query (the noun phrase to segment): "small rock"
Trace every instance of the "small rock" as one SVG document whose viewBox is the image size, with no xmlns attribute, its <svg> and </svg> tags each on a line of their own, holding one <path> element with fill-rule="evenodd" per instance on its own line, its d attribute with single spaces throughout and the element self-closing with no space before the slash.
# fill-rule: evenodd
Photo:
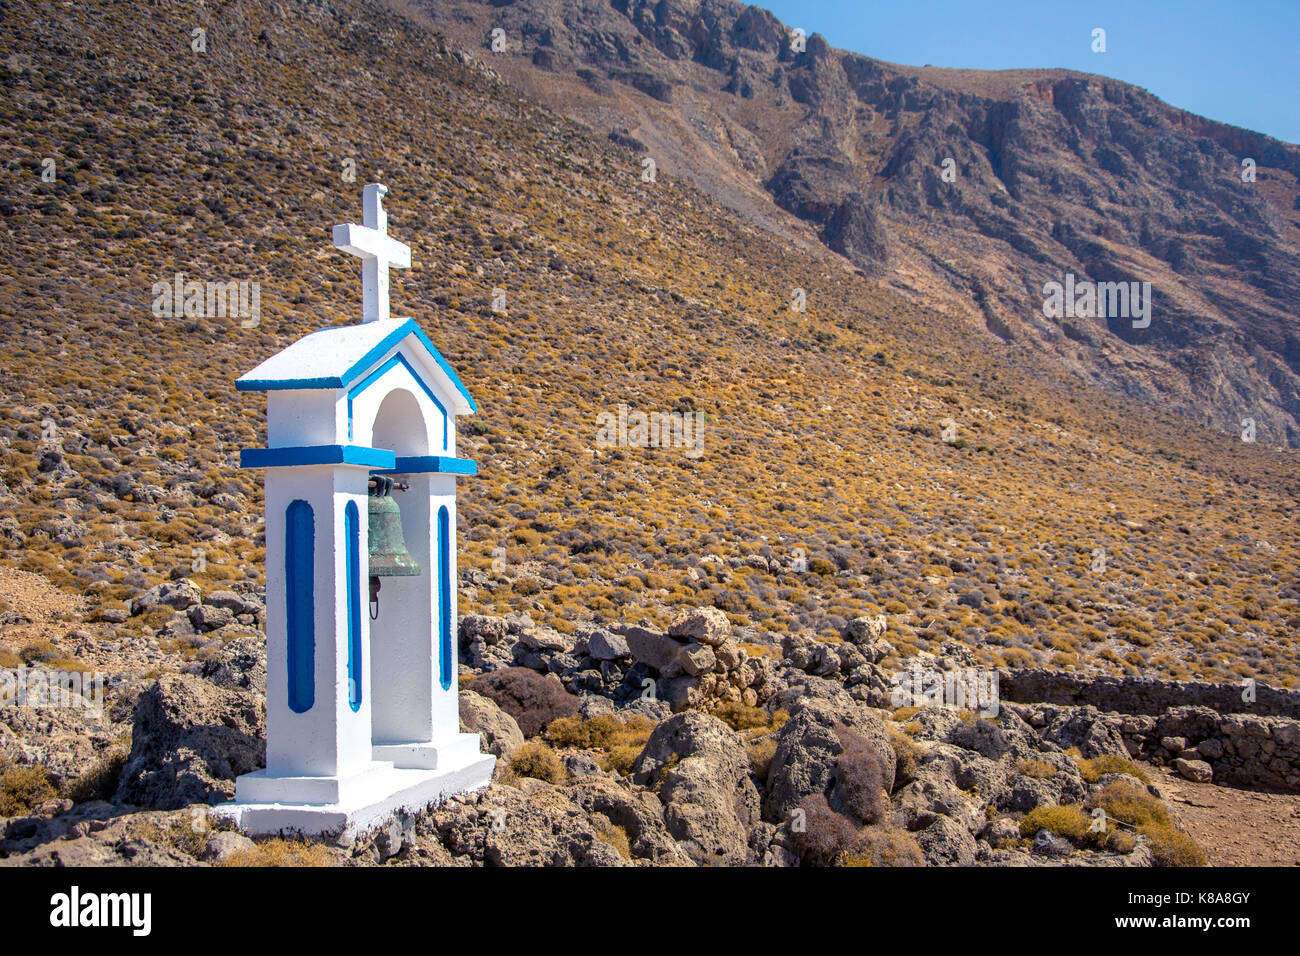
<svg viewBox="0 0 1300 956">
<path fill-rule="evenodd" d="M 592 632 L 588 638 L 588 654 L 599 661 L 623 659 L 631 657 L 631 652 L 627 640 L 622 636 L 599 630 Z"/>
<path fill-rule="evenodd" d="M 220 590 L 210 593 L 204 603 L 212 607 L 228 610 L 233 616 L 249 612 L 245 599 L 230 590 Z"/>
<path fill-rule="evenodd" d="M 217 831 L 210 836 L 202 856 L 204 860 L 219 864 L 224 863 L 235 853 L 255 847 L 254 841 L 244 835 L 231 831 Z"/>
<path fill-rule="evenodd" d="M 690 676 L 697 676 L 712 670 L 716 662 L 715 653 L 711 647 L 699 644 L 692 644 L 679 653 L 679 659 L 682 670 Z"/>
<path fill-rule="evenodd" d="M 1019 828 L 1016 821 L 1008 817 L 1000 817 L 989 824 L 986 828 L 983 835 L 989 844 L 995 848 L 1002 849 L 1012 846 L 1020 837 Z"/>
<path fill-rule="evenodd" d="M 718 608 L 708 607 L 683 614 L 669 627 L 669 634 L 674 637 L 692 639 L 711 646 L 719 646 L 731 639 L 731 624 L 725 613 Z"/>
<path fill-rule="evenodd" d="M 1041 855 L 1057 857 L 1067 857 L 1073 852 L 1074 848 L 1070 842 L 1046 829 L 1038 830 L 1034 838 L 1032 852 Z"/>
<path fill-rule="evenodd" d="M 1180 757 L 1173 761 L 1174 768 L 1185 778 L 1193 782 L 1208 783 L 1212 781 L 1213 775 L 1213 770 L 1210 764 L 1201 760 L 1191 760 Z"/>
<path fill-rule="evenodd" d="M 187 613 L 190 622 L 198 632 L 205 632 L 215 630 L 228 625 L 234 621 L 234 614 L 229 608 L 212 606 L 207 604 L 199 604 L 189 608 Z"/>
<path fill-rule="evenodd" d="M 563 764 L 570 777 L 577 778 L 603 774 L 602 769 L 592 755 L 586 752 L 578 752 L 565 755 L 563 759 Z"/>
<path fill-rule="evenodd" d="M 131 603 L 131 613 L 137 616 L 160 604 L 166 605 L 182 611 L 201 602 L 201 594 L 197 586 L 187 578 L 176 581 L 165 582 L 147 590 Z"/>
<path fill-rule="evenodd" d="M 1197 750 L 1201 756 L 1210 759 L 1217 759 L 1223 756 L 1223 744 L 1216 738 L 1210 738 L 1197 745 Z"/>
</svg>

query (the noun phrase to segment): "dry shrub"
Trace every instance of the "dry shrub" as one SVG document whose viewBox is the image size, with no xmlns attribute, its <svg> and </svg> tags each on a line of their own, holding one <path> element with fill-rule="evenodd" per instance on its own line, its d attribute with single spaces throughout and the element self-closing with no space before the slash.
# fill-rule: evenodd
<svg viewBox="0 0 1300 956">
<path fill-rule="evenodd" d="M 801 828 L 795 826 L 797 815 L 791 820 L 791 838 L 803 866 L 829 866 L 838 861 L 842 854 L 852 846 L 857 838 L 858 830 L 847 817 L 831 809 L 825 796 L 815 792 L 804 798 L 796 808 L 803 811 Z"/>
<path fill-rule="evenodd" d="M 1073 804 L 1049 807 L 1038 807 L 1028 813 L 1020 822 L 1020 832 L 1023 837 L 1032 837 L 1042 828 L 1068 839 L 1075 847 L 1098 850 L 1109 850 L 1122 853 L 1129 852 L 1135 844 L 1133 837 L 1112 822 L 1108 822 L 1103 830 L 1095 829 L 1093 817 L 1080 805 Z"/>
<path fill-rule="evenodd" d="M 883 775 L 876 753 L 864 738 L 843 724 L 837 723 L 834 728 L 843 751 L 836 757 L 832 778 L 832 792 L 837 804 L 861 823 L 870 824 L 879 822 L 885 815 L 889 803 L 883 787 Z"/>
<path fill-rule="evenodd" d="M 473 686 L 474 691 L 491 699 L 515 720 L 526 738 L 538 735 L 555 719 L 576 714 L 579 704 L 578 698 L 566 691 L 559 681 L 523 667 L 511 667 L 489 673 L 475 680 Z"/>
<path fill-rule="evenodd" d="M 1151 839 L 1153 855 L 1156 865 L 1164 867 L 1200 867 L 1208 865 L 1208 860 L 1204 852 L 1192 837 L 1171 825 L 1151 823 L 1139 827 L 1139 832 Z"/>
<path fill-rule="evenodd" d="M 924 757 L 924 751 L 910 736 L 891 725 L 887 725 L 891 744 L 896 756 L 895 790 L 915 779 L 916 772 Z"/>
<path fill-rule="evenodd" d="M 1133 761 L 1111 754 L 1106 754 L 1090 759 L 1083 759 L 1076 748 L 1071 748 L 1084 780 L 1089 783 L 1095 783 L 1106 773 L 1121 773 L 1135 777 L 1145 783 L 1150 783 L 1149 777 L 1143 769 Z"/>
<path fill-rule="evenodd" d="M 615 746 L 605 753 L 598 763 L 603 770 L 625 776 L 631 774 L 634 764 L 644 748 L 644 743 L 636 745 Z"/>
<path fill-rule="evenodd" d="M 602 824 L 597 820 L 596 830 L 597 838 L 603 842 L 613 847 L 624 860 L 631 860 L 632 856 L 629 838 L 624 827 L 611 824 Z"/>
<path fill-rule="evenodd" d="M 509 772 L 516 777 L 531 777 L 555 784 L 561 783 L 568 777 L 557 753 L 543 742 L 534 741 L 525 744 L 516 750 L 509 764 Z"/>
<path fill-rule="evenodd" d="M 639 743 L 644 746 L 655 726 L 655 722 L 641 714 L 631 714 L 623 718 L 613 715 L 600 715 L 589 719 L 577 716 L 561 717 L 547 725 L 545 737 L 556 746 L 603 750 Z"/>
<path fill-rule="evenodd" d="M 760 708 L 746 705 L 740 702 L 724 702 L 712 710 L 712 715 L 716 717 L 738 732 L 759 728 L 766 728 L 770 726 L 772 718 L 768 713 Z"/>
<path fill-rule="evenodd" d="M 123 749 L 113 749 L 99 758 L 88 770 L 66 785 L 64 795 L 75 803 L 81 803 L 96 800 L 110 800 L 116 791 L 121 773 L 129 753 Z"/>
<path fill-rule="evenodd" d="M 43 803 L 58 796 L 45 768 L 39 765 L 9 766 L 0 776 L 0 817 L 10 817 L 21 816 L 35 810 Z"/>
<path fill-rule="evenodd" d="M 1057 773 L 1058 769 L 1049 762 L 1038 758 L 1025 758 L 1016 761 L 1015 766 L 1017 772 L 1027 776 L 1039 779 L 1049 778 Z"/>
<path fill-rule="evenodd" d="M 30 644 L 20 650 L 18 655 L 22 663 L 34 668 L 44 668 L 55 670 L 75 671 L 81 669 L 80 663 L 74 659 L 65 655 L 49 641 L 41 640 Z"/>
<path fill-rule="evenodd" d="M 250 848 L 237 851 L 229 856 L 222 865 L 229 867 L 325 867 L 335 864 L 327 848 L 319 843 L 308 843 L 277 838 L 273 838 Z"/>
<path fill-rule="evenodd" d="M 1114 781 L 1089 798 L 1086 805 L 1090 808 L 1102 807 L 1110 818 L 1135 827 L 1151 823 L 1170 825 L 1172 821 L 1168 810 L 1162 802 L 1137 785 L 1127 781 Z"/>
<path fill-rule="evenodd" d="M 555 746 L 595 750 L 599 752 L 598 762 L 603 769 L 624 775 L 629 774 L 636 759 L 644 748 L 655 726 L 655 722 L 641 714 L 631 714 L 621 719 L 613 715 L 601 715 L 591 718 L 575 716 L 557 718 L 546 727 L 545 736 Z"/>
<path fill-rule="evenodd" d="M 1151 840 L 1154 859 L 1158 866 L 1204 866 L 1208 864 L 1204 852 L 1191 836 L 1178 829 L 1167 807 L 1139 785 L 1126 781 L 1113 781 L 1088 800 L 1088 807 L 1101 807 L 1110 819 L 1129 825 Z M 1115 829 L 1115 833 L 1132 843 L 1132 837 Z"/>
<path fill-rule="evenodd" d="M 1078 845 L 1088 841 L 1090 833 L 1091 819 L 1079 805 L 1061 805 L 1035 807 L 1020 822 L 1020 832 L 1022 837 L 1031 838 L 1040 830 L 1044 829 L 1063 837 Z"/>
<path fill-rule="evenodd" d="M 773 759 L 777 748 L 777 740 L 771 736 L 748 742 L 745 746 L 751 770 L 760 780 L 766 780 Z"/>
<path fill-rule="evenodd" d="M 925 865 L 923 852 L 912 836 L 903 829 L 886 825 L 877 825 L 864 828 L 853 845 L 845 854 L 842 864 L 848 867 L 919 867 Z"/>
</svg>

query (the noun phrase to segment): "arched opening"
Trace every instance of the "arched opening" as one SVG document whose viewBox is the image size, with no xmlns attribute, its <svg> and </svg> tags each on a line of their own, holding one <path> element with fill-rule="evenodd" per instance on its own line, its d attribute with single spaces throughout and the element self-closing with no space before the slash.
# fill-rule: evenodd
<svg viewBox="0 0 1300 956">
<path fill-rule="evenodd" d="M 412 393 L 404 389 L 395 389 L 384 398 L 376 415 L 372 431 L 372 446 L 394 451 L 399 457 L 429 455 L 428 429 L 418 402 Z"/>
<path fill-rule="evenodd" d="M 392 495 L 400 510 L 400 524 L 407 551 L 419 566 L 419 573 L 412 576 L 386 576 L 381 578 L 377 616 L 369 621 L 370 705 L 373 744 L 377 746 L 429 740 L 433 685 L 437 672 L 438 637 L 435 630 L 437 571 L 430 488 L 428 475 L 414 474 L 397 476 L 410 486 L 405 490 L 394 489 Z M 371 446 L 393 451 L 398 458 L 421 457 L 431 454 L 429 433 L 422 409 L 414 394 L 404 388 L 395 388 L 381 400 L 371 432 Z"/>
</svg>

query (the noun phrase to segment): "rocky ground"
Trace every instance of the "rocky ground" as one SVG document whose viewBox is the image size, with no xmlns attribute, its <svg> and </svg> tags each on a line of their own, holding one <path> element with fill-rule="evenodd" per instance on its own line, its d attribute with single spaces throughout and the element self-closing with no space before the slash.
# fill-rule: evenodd
<svg viewBox="0 0 1300 956">
<path fill-rule="evenodd" d="M 1200 863 L 1204 854 L 1176 825 L 1164 797 L 1171 787 L 1131 761 L 1116 721 L 1090 707 L 1002 703 L 995 716 L 957 707 L 891 706 L 888 673 L 878 665 L 890 652 L 882 619 L 851 620 L 838 643 L 783 641 L 734 625 L 714 607 L 683 613 L 665 633 L 646 627 L 580 628 L 570 636 L 517 617 L 466 616 L 461 623 L 461 723 L 501 759 L 491 787 L 390 825 L 351 844 L 248 839 L 208 821 L 207 807 L 232 797 L 235 777 L 263 765 L 266 659 L 256 595 L 206 594 L 184 580 L 146 591 L 131 606 L 138 614 L 172 606 L 171 628 L 222 618 L 211 648 L 163 674 L 121 671 L 112 677 L 101 717 L 73 708 L 0 707 L 0 855 L 6 865 L 158 864 L 306 865 L 1051 865 L 1140 866 Z M 931 662 L 937 668 L 961 666 L 957 651 Z"/>
<path fill-rule="evenodd" d="M 1162 791 L 1180 825 L 1204 848 L 1212 866 L 1300 866 L 1300 794 L 1241 789 L 1188 780 L 1168 767 L 1150 767 L 1149 771 Z"/>
</svg>

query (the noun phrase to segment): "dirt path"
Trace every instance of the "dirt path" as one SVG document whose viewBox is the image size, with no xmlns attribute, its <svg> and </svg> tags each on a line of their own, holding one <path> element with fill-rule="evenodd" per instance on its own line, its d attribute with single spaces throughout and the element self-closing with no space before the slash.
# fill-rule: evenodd
<svg viewBox="0 0 1300 956">
<path fill-rule="evenodd" d="M 80 621 L 83 602 L 75 596 L 59 590 L 38 575 L 6 567 L 0 567 L 0 644 L 7 645 L 15 651 L 37 640 L 56 640 L 68 629 Z"/>
<path fill-rule="evenodd" d="M 1300 795 L 1249 790 L 1190 782 L 1169 769 L 1143 764 L 1182 825 L 1201 846 L 1214 866 L 1300 866 Z"/>
</svg>

